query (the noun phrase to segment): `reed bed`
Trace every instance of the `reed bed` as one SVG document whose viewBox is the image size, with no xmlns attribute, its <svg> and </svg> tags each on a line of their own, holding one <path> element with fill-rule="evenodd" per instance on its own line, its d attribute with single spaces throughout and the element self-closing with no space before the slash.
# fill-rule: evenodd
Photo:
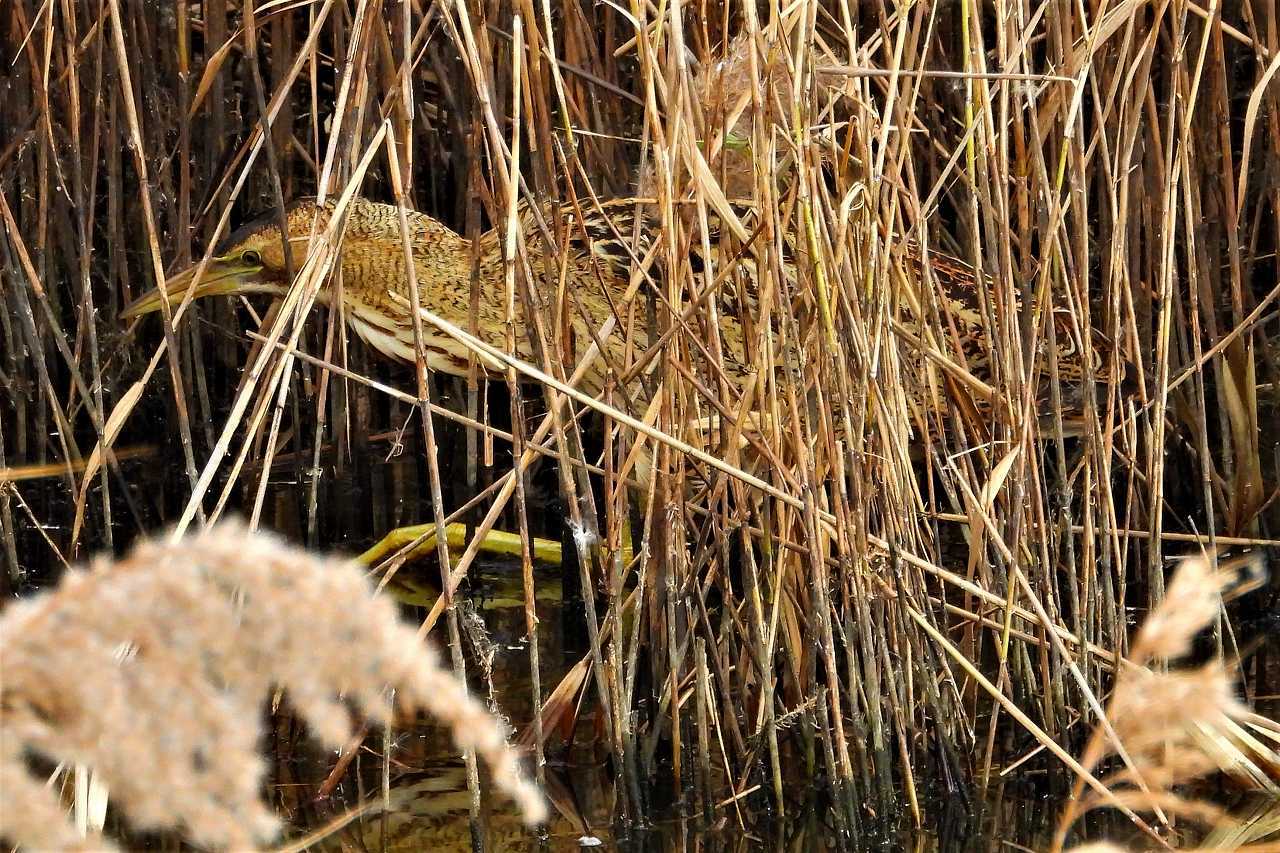
<svg viewBox="0 0 1280 853">
<path fill-rule="evenodd" d="M 921 823 L 932 794 L 976 796 L 1006 775 L 1042 770 L 1098 721 L 1127 643 L 1130 613 L 1162 602 L 1170 556 L 1275 547 L 1280 398 L 1280 182 L 1280 20 L 1272 4 L 1120 3 L 723 4 L 322 0 L 306 3 L 8 1 L 0 10 L 0 188 L 4 413 L 0 420 L 0 521 L 9 589 L 39 585 L 90 549 L 114 550 L 159 525 L 199 526 L 234 512 L 317 545 L 363 546 L 397 522 L 454 522 L 569 538 L 568 565 L 584 592 L 588 660 L 572 686 L 533 682 L 536 706 L 581 686 L 600 713 L 626 819 L 644 819 L 664 786 L 690 808 L 745 824 L 768 806 L 785 815 L 789 778 L 821 779 L 847 832 L 900 806 Z M 504 376 L 431 377 L 376 362 L 314 298 L 194 302 L 160 321 L 122 324 L 118 309 L 169 273 L 200 261 L 241 221 L 310 194 L 391 200 L 435 215 L 471 238 L 497 228 L 518 295 L 544 310 L 540 365 L 507 364 Z M 661 235 L 632 265 L 650 309 L 617 319 L 666 342 L 647 356 L 652 397 L 636 401 L 619 381 L 594 399 L 574 390 L 557 319 L 574 310 L 571 284 L 521 263 L 528 249 L 508 231 L 520 199 L 591 207 L 630 197 Z M 1274 583 L 1213 623 L 1210 655 L 1240 662 L 1247 696 L 1276 694 L 1275 647 L 1251 640 L 1274 621 Z M 453 595 L 475 562 L 475 540 L 436 552 L 445 591 L 423 628 L 442 618 L 456 673 L 467 674 Z M 727 381 L 717 316 L 725 310 L 746 317 L 755 380 L 740 388 Z M 977 283 L 968 315 L 941 294 L 943 265 L 958 266 Z M 625 478 L 641 435 L 653 454 L 652 476 Z M 527 589 L 532 670 L 539 672 L 532 588 Z M 541 758 L 542 719 L 525 725 Z"/>
</svg>

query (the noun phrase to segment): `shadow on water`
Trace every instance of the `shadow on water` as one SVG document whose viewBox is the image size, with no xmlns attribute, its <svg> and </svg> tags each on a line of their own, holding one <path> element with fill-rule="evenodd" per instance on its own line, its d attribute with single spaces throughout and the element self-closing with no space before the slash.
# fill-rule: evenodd
<svg viewBox="0 0 1280 853">
<path fill-rule="evenodd" d="M 877 814 L 864 805 L 855 836 L 842 836 L 818 780 L 788 779 L 786 816 L 775 815 L 758 785 L 747 785 L 753 795 L 715 804 L 708 817 L 670 791 L 670 766 L 659 766 L 643 796 L 650 800 L 649 825 L 621 827 L 611 755 L 589 684 L 572 724 L 549 733 L 545 774 L 555 817 L 548 828 L 547 849 L 598 848 L 617 851 L 987 850 L 1044 849 L 1060 807 L 1061 786 L 1047 784 L 1045 769 L 1025 767 L 994 784 L 979 804 L 936 793 L 921 803 L 927 825 L 917 829 L 906 806 L 897 814 Z M 319 849 L 348 851 L 473 850 L 465 769 L 447 735 L 428 724 L 398 728 L 390 735 L 389 808 L 381 807 L 386 740 L 377 731 L 366 738 L 345 772 L 334 774 L 335 755 L 321 751 L 288 713 L 272 714 L 265 746 L 273 770 L 269 792 L 273 805 L 288 819 L 293 839 L 318 831 L 358 806 L 362 815 L 321 841 Z M 392 527 L 422 522 L 433 517 L 420 439 L 406 411 L 393 405 L 375 418 L 400 429 L 356 432 L 350 454 L 327 444 L 318 452 L 278 455 L 264 495 L 261 524 L 323 551 L 359 552 Z M 520 567 L 508 560 L 481 560 L 472 567 L 458 600 L 470 686 L 520 734 L 534 716 Z M 576 572 L 542 564 L 535 572 L 541 686 L 543 698 L 582 657 L 586 644 Z M 162 441 L 153 456 L 124 463 L 143 529 L 163 528 L 177 517 L 189 492 L 180 452 Z M 456 507 L 511 465 L 499 450 L 491 467 L 469 464 L 477 457 L 458 431 L 441 430 L 441 475 L 447 507 Z M 504 802 L 485 791 L 478 825 L 487 850 L 535 849 L 538 845 Z M 529 481 L 529 518 L 533 534 L 560 540 L 565 525 L 552 467 L 544 464 Z M 43 518 L 69 499 L 64 485 L 53 479 L 24 492 Z M 245 467 L 231 503 L 245 516 L 253 509 L 260 468 Z M 1122 841 L 1134 833 L 1123 821 L 1100 816 L 1088 831 Z M 30 585 L 37 586 L 60 571 L 58 560 L 28 561 Z M 415 573 L 429 589 L 439 570 L 437 560 L 424 559 L 402 571 Z M 25 553 L 47 553 L 38 530 L 19 531 Z M 116 517 L 119 530 L 134 529 L 123 506 Z M 163 430 L 169 415 L 158 406 L 153 414 L 157 430 Z M 426 610 L 409 606 L 405 615 L 420 621 Z M 945 787 L 923 781 L 922 792 Z M 514 529 L 514 518 L 506 517 L 499 526 Z"/>
<path fill-rule="evenodd" d="M 1025 784 L 993 786 L 990 799 L 977 808 L 959 798 L 937 798 L 925 805 L 929 825 L 916 829 L 907 813 L 877 816 L 866 809 L 857 837 L 842 837 L 818 785 L 789 788 L 788 815 L 779 819 L 759 797 L 718 804 L 708 819 L 682 817 L 697 810 L 674 803 L 669 790 L 651 790 L 652 800 L 664 802 L 648 825 L 624 827 L 618 823 L 618 803 L 608 747 L 588 692 L 573 729 L 549 734 L 545 787 L 554 811 L 543 842 L 523 826 L 512 808 L 484 784 L 479 823 L 486 850 L 591 849 L 623 851 L 808 851 L 854 849 L 933 851 L 1042 849 L 1047 845 L 1058 809 L 1051 798 L 1035 794 Z M 465 767 L 446 733 L 427 723 L 393 732 L 388 808 L 382 807 L 383 740 L 377 733 L 367 738 L 341 783 L 325 798 L 314 794 L 334 762 L 286 721 L 274 730 L 274 804 L 289 817 L 299 838 L 333 823 L 363 803 L 361 814 L 321 842 L 316 849 L 339 851 L 474 850 Z M 520 733 L 533 714 L 519 563 L 482 560 L 461 610 L 471 686 Z M 566 617 L 559 568 L 539 565 L 536 573 L 543 693 L 582 656 L 584 645 L 573 637 L 575 620 Z"/>
<path fill-rule="evenodd" d="M 908 814 L 878 815 L 865 808 L 856 838 L 842 836 L 818 785 L 789 779 L 787 816 L 776 816 L 762 794 L 717 804 L 709 817 L 686 818 L 698 809 L 672 795 L 669 771 L 649 781 L 650 823 L 622 828 L 610 752 L 589 686 L 578 704 L 573 726 L 548 733 L 545 789 L 554 807 L 543 850 L 598 849 L 624 851 L 799 851 L 841 849 L 925 850 L 1042 849 L 1058 807 L 1025 786 L 997 789 L 983 809 L 938 797 L 924 805 L 930 825 L 915 829 Z M 322 751 L 289 713 L 271 714 L 265 746 L 272 772 L 268 793 L 274 807 L 287 818 L 293 839 L 305 837 L 364 804 L 361 814 L 312 849 L 351 851 L 474 850 L 465 768 L 447 734 L 426 722 L 391 732 L 389 809 L 381 807 L 385 741 L 378 731 L 367 736 L 345 772 L 332 779 L 336 756 Z M 293 455 L 277 458 L 263 504 L 262 525 L 325 550 L 359 552 L 386 529 L 431 518 L 426 475 L 411 431 L 374 435 L 363 456 L 343 462 L 337 454 L 322 453 L 318 472 Z M 520 734 L 534 716 L 520 567 L 515 561 L 481 559 L 472 567 L 458 600 L 470 686 Z M 586 651 L 580 588 L 560 566 L 537 565 L 535 572 L 541 686 L 544 698 Z M 156 458 L 127 463 L 136 502 L 157 529 L 170 522 L 180 510 L 186 476 L 172 447 L 161 448 Z M 479 826 L 486 850 L 538 849 L 540 845 L 503 800 L 493 797 L 485 784 Z M 530 489 L 530 521 L 536 534 L 559 539 L 564 518 L 546 465 Z M 465 495 L 465 454 L 442 449 L 442 482 Z M 404 567 L 430 595 L 439 564 L 430 557 Z M 54 503 L 67 498 L 55 480 L 27 492 L 33 500 Z M 35 587 L 59 571 L 52 559 L 28 578 Z M 307 507 L 314 499 L 319 522 L 309 531 Z M 245 487 L 240 512 L 252 506 L 252 487 Z M 426 609 L 406 606 L 406 617 L 421 620 Z M 248 468 L 245 485 L 254 484 L 258 472 Z M 463 502 L 447 494 L 451 506 Z M 150 847 L 152 839 L 133 838 Z"/>
</svg>

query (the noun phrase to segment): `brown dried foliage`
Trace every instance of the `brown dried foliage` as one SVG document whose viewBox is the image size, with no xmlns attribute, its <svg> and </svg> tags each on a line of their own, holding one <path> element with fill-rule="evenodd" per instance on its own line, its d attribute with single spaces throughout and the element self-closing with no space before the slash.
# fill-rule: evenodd
<svg viewBox="0 0 1280 853">
<path fill-rule="evenodd" d="M 259 799 L 265 764 L 257 753 L 262 707 L 273 689 L 283 688 L 291 704 L 324 744 L 337 748 L 350 737 L 353 711 L 384 726 L 392 720 L 389 686 L 403 711 L 425 710 L 443 722 L 461 747 L 475 749 L 493 767 L 495 784 L 518 801 L 528 821 L 542 820 L 546 809 L 537 791 L 521 777 L 502 729 L 400 619 L 391 600 L 372 594 L 365 576 L 351 563 L 309 555 L 272 538 L 226 523 L 178 541 L 146 541 L 123 560 L 96 559 L 87 571 L 69 573 L 55 591 L 12 605 L 0 623 L 0 836 L 30 849 L 102 847 L 104 839 L 81 839 L 66 820 L 52 789 L 31 774 L 28 757 L 88 765 L 101 775 L 136 828 L 181 830 L 200 845 L 244 849 L 273 838 L 280 823 Z"/>
<path fill-rule="evenodd" d="M 1100 806 L 1124 805 L 1136 812 L 1152 813 L 1167 823 L 1170 817 L 1219 828 L 1236 824 L 1230 813 L 1216 804 L 1175 792 L 1175 788 L 1220 770 L 1258 780 L 1256 785 L 1274 797 L 1278 793 L 1258 767 L 1280 763 L 1280 755 L 1256 741 L 1241 744 L 1240 725 L 1258 722 L 1236 695 L 1235 674 L 1218 659 L 1193 669 L 1168 670 L 1168 664 L 1189 654 L 1194 639 L 1217 619 L 1221 611 L 1224 590 L 1256 581 L 1264 565 L 1259 553 L 1224 569 L 1203 555 L 1183 560 L 1164 598 L 1137 633 L 1130 656 L 1121 668 L 1105 713 L 1129 760 L 1125 767 L 1104 779 L 1114 796 L 1105 798 L 1096 793 L 1084 796 L 1084 779 L 1079 779 L 1062 816 L 1054 849 L 1060 851 L 1069 829 L 1084 813 Z M 1095 727 L 1080 763 L 1090 772 L 1118 752 L 1103 725 Z"/>
<path fill-rule="evenodd" d="M 1279 314 L 1276 160 L 1280 16 L 1276 4 L 938 3 L 451 3 L 178 4 L 0 1 L 0 272 L 0 470 L 61 471 L 61 481 L 14 479 L 0 494 L 0 553 L 15 586 L 39 580 L 87 547 L 114 550 L 113 536 L 234 509 L 278 528 L 301 522 L 312 536 L 375 541 L 389 519 L 478 521 L 557 538 L 563 521 L 524 496 L 531 447 L 571 462 L 557 487 L 579 537 L 586 600 L 591 672 L 573 671 L 603 715 L 616 766 L 646 769 L 670 732 L 670 767 L 687 767 L 704 741 L 705 798 L 745 823 L 765 792 L 782 808 L 797 756 L 812 750 L 849 826 L 862 806 L 893 814 L 901 792 L 921 820 L 915 776 L 942 749 L 969 780 L 991 779 L 1005 759 L 1005 701 L 1026 695 L 1025 718 L 1054 743 L 1110 682 L 1131 606 L 1161 599 L 1167 550 L 1274 544 Z M 728 440 L 714 450 L 754 480 L 659 451 L 652 490 L 586 488 L 576 402 L 514 385 L 509 395 L 432 379 L 429 409 L 410 374 L 377 366 L 333 314 L 305 319 L 307 275 L 287 306 L 213 300 L 168 321 L 121 324 L 117 308 L 216 247 L 240 223 L 299 196 L 349 192 L 435 214 L 457 230 L 478 233 L 524 200 L 591 207 L 636 187 L 632 164 L 647 165 L 662 242 L 631 274 L 649 304 L 618 322 L 665 344 L 653 359 L 663 384 L 651 426 L 678 437 L 704 419 L 765 426 L 749 455 Z M 516 250 L 513 301 L 547 307 L 546 360 L 567 374 L 575 290 Z M 751 320 L 760 383 L 744 396 L 714 380 L 719 316 L 730 309 Z M 158 416 L 178 438 L 163 448 L 168 503 L 154 510 L 130 497 L 155 481 L 120 451 L 153 439 Z M 966 309 L 941 298 L 939 250 L 980 268 L 985 286 Z M 707 649 L 706 725 L 680 697 L 695 672 L 697 640 Z M 746 196 L 756 210 L 749 240 L 729 233 L 716 202 Z M 1000 697 L 983 696 L 935 638 L 946 636 Z M 601 467 L 621 470 L 631 436 L 607 434 Z M 440 552 L 441 569 L 460 582 L 477 551 Z M 623 524 L 641 509 L 632 544 L 650 560 L 622 559 Z M 539 673 L 532 582 L 528 594 L 530 672 Z M 784 242 L 800 234 L 796 277 L 784 275 Z M 748 293 L 731 257 L 755 265 L 758 294 Z M 1048 374 L 1051 417 L 1028 404 Z M 960 338 L 971 314 L 993 331 L 984 339 Z M 1074 423 L 1056 416 L 1058 400 L 1084 403 Z M 615 392 L 610 401 L 638 418 L 649 409 Z M 1074 352 L 1088 369 L 1064 376 L 1060 355 Z M 619 810 L 643 819 L 644 802 L 627 794 Z M 358 507 L 342 478 L 371 487 Z M 1274 693 L 1259 665 L 1249 676 L 1260 693 Z M 754 87 L 754 68 L 778 76 Z M 985 367 L 989 388 L 966 379 Z"/>
</svg>

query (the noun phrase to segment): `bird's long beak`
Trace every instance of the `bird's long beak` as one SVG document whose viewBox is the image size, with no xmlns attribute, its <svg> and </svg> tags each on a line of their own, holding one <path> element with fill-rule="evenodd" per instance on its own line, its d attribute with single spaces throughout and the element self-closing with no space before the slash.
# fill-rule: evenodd
<svg viewBox="0 0 1280 853">
<path fill-rule="evenodd" d="M 260 292 L 273 292 L 281 288 L 263 278 L 263 265 L 246 263 L 237 257 L 215 257 L 210 260 L 198 282 L 194 280 L 198 264 L 169 278 L 163 286 L 145 293 L 123 309 L 121 318 L 129 319 L 160 310 L 163 299 L 173 306 L 179 305 L 194 284 L 193 300 L 208 296 Z"/>
</svg>

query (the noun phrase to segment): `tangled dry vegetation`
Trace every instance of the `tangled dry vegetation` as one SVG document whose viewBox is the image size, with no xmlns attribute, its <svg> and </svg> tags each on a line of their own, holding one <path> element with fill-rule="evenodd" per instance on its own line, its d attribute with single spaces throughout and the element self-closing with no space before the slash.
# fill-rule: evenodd
<svg viewBox="0 0 1280 853">
<path fill-rule="evenodd" d="M 7 0 L 0 8 L 0 269 L 3 273 L 0 533 L 11 586 L 38 585 L 82 552 L 176 520 L 179 530 L 236 511 L 316 545 L 371 541 L 397 522 L 429 519 L 558 536 L 567 518 L 585 602 L 589 661 L 558 691 L 540 683 L 534 593 L 526 589 L 533 703 L 584 691 L 600 710 L 626 817 L 643 818 L 657 774 L 745 826 L 769 797 L 785 813 L 787 769 L 832 791 L 841 830 L 902 804 L 921 822 L 926 793 L 984 789 L 1006 768 L 1037 769 L 1050 753 L 1024 760 L 1030 741 L 1065 744 L 1099 713 L 1127 647 L 1128 611 L 1160 604 L 1168 553 L 1275 547 L 1280 203 L 1279 21 L 1274 3 L 855 3 L 830 0 L 723 4 L 328 0 L 300 5 Z M 522 198 L 588 207 L 639 191 L 659 230 L 651 251 L 632 265 L 646 308 L 616 319 L 654 340 L 652 398 L 636 401 L 607 386 L 596 417 L 555 388 L 435 377 L 415 388 L 411 372 L 374 363 L 333 312 L 298 310 L 307 301 L 215 300 L 151 322 L 122 325 L 118 309 L 171 272 L 209 255 L 236 224 L 303 194 L 401 200 L 473 237 L 503 224 Z M 558 333 L 575 310 L 572 286 L 509 255 L 519 298 L 546 311 L 539 347 L 557 380 L 573 374 Z M 1224 661 L 1273 623 L 1275 586 L 1239 603 L 1215 635 Z M 730 389 L 715 358 L 718 315 L 743 316 L 757 382 Z M 622 414 L 660 435 L 654 476 L 640 489 L 615 477 L 636 438 Z M 432 573 L 461 595 L 477 551 L 439 547 Z M 1249 694 L 1275 694 L 1275 647 L 1240 662 Z M 944 299 L 939 278 L 949 264 L 976 282 L 969 304 Z M 456 670 L 464 663 L 458 628 L 442 597 L 427 626 L 443 614 Z M 745 208 L 751 229 L 720 227 Z"/>
<path fill-rule="evenodd" d="M 1183 840 L 1208 837 L 1203 849 L 1275 849 L 1280 788 L 1269 776 L 1280 763 L 1280 724 L 1251 712 L 1238 698 L 1234 674 L 1218 659 L 1194 668 L 1170 670 L 1169 665 L 1190 655 L 1194 639 L 1221 617 L 1223 594 L 1254 586 L 1265 576 L 1263 559 L 1255 556 L 1217 567 L 1203 556 L 1182 560 L 1164 599 L 1144 622 L 1120 668 L 1103 723 L 1096 725 L 1079 761 L 1084 773 L 1078 776 L 1060 820 L 1053 849 L 1060 852 L 1071 828 L 1090 810 L 1105 806 L 1154 816 Z M 1189 794 L 1189 784 L 1216 771 L 1231 774 L 1264 793 L 1260 811 L 1236 817 L 1214 802 Z M 1086 795 L 1085 788 L 1108 759 L 1116 767 Z M 1151 832 L 1150 840 L 1164 848 L 1167 836 Z M 1106 846 L 1075 848 L 1079 851 L 1121 848 Z"/>
<path fill-rule="evenodd" d="M 86 571 L 68 573 L 56 590 L 9 606 L 0 622 L 0 837 L 25 849 L 102 849 L 107 840 L 81 836 L 68 820 L 55 788 L 34 774 L 31 759 L 94 768 L 136 830 L 177 829 L 200 845 L 236 850 L 252 848 L 277 836 L 281 823 L 261 801 L 266 766 L 258 752 L 262 734 L 262 709 L 277 688 L 318 738 L 335 750 L 351 738 L 352 712 L 387 726 L 392 721 L 392 694 L 403 712 L 425 711 L 448 727 L 461 750 L 474 749 L 492 766 L 495 784 L 517 801 L 530 823 L 544 819 L 547 810 L 539 792 L 521 777 L 502 728 L 401 621 L 392 600 L 374 595 L 364 572 L 353 563 L 310 556 L 273 538 L 227 523 L 175 541 L 142 543 L 122 560 L 98 559 Z M 300 606 L 307 619 L 281 620 L 280 612 Z"/>
</svg>

